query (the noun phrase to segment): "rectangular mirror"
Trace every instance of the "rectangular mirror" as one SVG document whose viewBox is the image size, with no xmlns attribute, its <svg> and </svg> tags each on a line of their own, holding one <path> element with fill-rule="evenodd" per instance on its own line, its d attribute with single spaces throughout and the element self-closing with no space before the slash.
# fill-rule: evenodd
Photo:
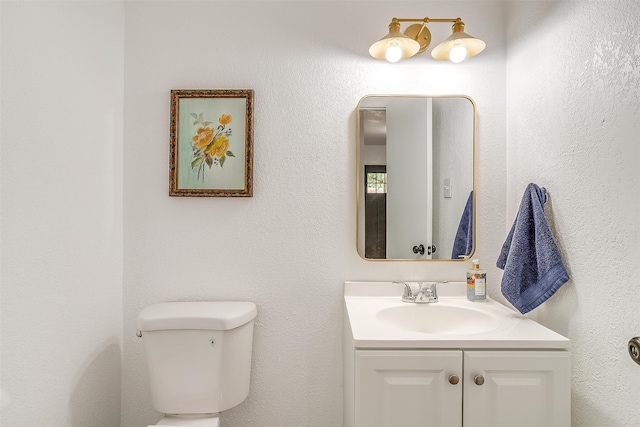
<svg viewBox="0 0 640 427">
<path fill-rule="evenodd" d="M 476 120 L 475 102 L 467 96 L 369 95 L 361 99 L 357 107 L 357 242 L 359 255 L 368 260 L 466 260 L 472 255 L 475 232 L 475 199 L 474 195 Z"/>
</svg>

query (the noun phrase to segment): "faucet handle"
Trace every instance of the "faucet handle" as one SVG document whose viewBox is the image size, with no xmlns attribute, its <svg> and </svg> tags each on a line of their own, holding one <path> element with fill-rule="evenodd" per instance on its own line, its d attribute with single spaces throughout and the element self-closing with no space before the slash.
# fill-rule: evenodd
<svg viewBox="0 0 640 427">
<path fill-rule="evenodd" d="M 392 284 L 400 284 L 404 285 L 403 295 L 402 296 L 402 300 L 405 302 L 413 302 L 415 298 L 415 297 L 411 288 L 410 285 L 404 282 L 392 282 Z"/>
<path fill-rule="evenodd" d="M 430 295 L 433 300 L 437 302 L 438 301 L 437 288 L 438 283 L 442 283 L 440 282 L 436 282 L 431 285 L 429 289 L 431 295 Z"/>
<path fill-rule="evenodd" d="M 431 295 L 436 301 L 438 300 L 437 289 L 437 285 L 440 284 L 445 284 L 449 282 L 445 280 L 446 281 L 442 281 L 434 282 L 430 287 Z"/>
</svg>

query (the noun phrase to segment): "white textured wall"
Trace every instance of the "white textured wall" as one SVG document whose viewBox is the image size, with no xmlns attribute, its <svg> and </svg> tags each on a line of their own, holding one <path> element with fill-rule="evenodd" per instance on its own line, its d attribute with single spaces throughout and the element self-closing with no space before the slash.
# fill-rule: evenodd
<svg viewBox="0 0 640 427">
<path fill-rule="evenodd" d="M 499 273 L 492 265 L 516 211 L 524 186 L 531 180 L 549 188 L 552 219 L 572 280 L 530 316 L 573 339 L 573 424 L 586 426 L 633 425 L 639 414 L 634 398 L 640 373 L 626 353 L 626 341 L 638 333 L 638 298 L 633 280 L 639 253 L 638 188 L 639 44 L 637 2 L 511 2 L 507 7 L 508 21 L 501 21 L 503 4 L 491 2 L 347 2 L 265 3 L 235 2 L 92 3 L 2 2 L 2 167 L 1 174 L 2 386 L 12 394 L 13 403 L 2 415 L 2 425 L 118 425 L 119 409 L 121 298 L 124 289 L 124 349 L 123 427 L 153 423 L 159 416 L 151 409 L 140 341 L 134 337 L 136 314 L 149 303 L 175 299 L 248 299 L 258 303 L 252 390 L 248 400 L 224 416 L 228 426 L 339 425 L 341 416 L 340 299 L 343 279 L 458 279 L 467 265 L 365 262 L 355 253 L 355 106 L 362 95 L 376 93 L 468 94 L 477 102 L 479 115 L 478 186 L 478 256 L 489 269 L 489 292 L 498 298 Z M 256 90 L 255 195 L 253 199 L 174 199 L 167 196 L 169 90 L 173 88 L 252 88 Z M 389 18 L 400 15 L 464 16 L 469 32 L 485 39 L 489 46 L 483 55 L 459 66 L 418 58 L 394 65 L 373 61 L 365 54 L 370 42 L 384 34 Z M 121 109 L 125 105 L 124 288 L 120 282 Z M 508 22 L 506 72 L 502 23 Z M 122 104 L 123 43 L 126 99 Z"/>
<path fill-rule="evenodd" d="M 573 389 L 573 426 L 636 426 L 640 417 L 638 398 L 640 369 L 627 354 L 626 344 L 631 337 L 640 335 L 640 295 L 636 278 L 640 256 L 640 190 L 639 153 L 640 117 L 640 2 L 626 1 L 542 2 L 514 2 L 508 6 L 507 93 L 507 139 L 508 167 L 507 226 L 513 222 L 524 187 L 531 181 L 547 187 L 550 198 L 547 208 L 571 279 L 551 300 L 531 313 L 533 318 L 568 336 L 572 341 Z"/>
<path fill-rule="evenodd" d="M 248 400 L 224 416 L 228 426 L 334 426 L 341 422 L 340 298 L 343 280 L 459 279 L 467 265 L 365 262 L 355 253 L 355 106 L 362 95 L 375 93 L 468 94 L 477 102 L 479 119 L 478 182 L 478 256 L 489 269 L 489 293 L 499 296 L 499 274 L 492 264 L 515 215 L 524 186 L 531 180 L 549 188 L 552 219 L 572 280 L 531 316 L 573 339 L 573 424 L 584 426 L 632 426 L 639 417 L 636 399 L 640 370 L 626 354 L 626 340 L 639 334 L 638 295 L 633 279 L 639 255 L 638 187 L 639 46 L 637 2 L 510 2 L 503 22 L 503 4 L 494 2 L 308 2 L 296 3 L 206 2 L 1 2 L 2 119 L 1 178 L 2 384 L 14 401 L 2 415 L 2 425 L 118 425 L 119 404 L 121 298 L 124 290 L 123 427 L 138 427 L 159 418 L 151 409 L 140 341 L 134 337 L 136 314 L 149 303 L 175 299 L 247 299 L 258 303 L 252 390 Z M 251 199 L 176 199 L 167 197 L 169 90 L 173 88 L 252 88 L 256 90 L 255 197 Z M 461 65 L 441 64 L 423 57 L 393 65 L 374 61 L 365 53 L 370 43 L 384 34 L 391 16 L 463 16 L 469 32 L 488 41 L 487 52 Z M 124 164 L 124 288 L 121 284 L 121 111 L 126 110 Z M 433 25 L 434 40 L 449 29 Z M 122 103 L 123 43 L 126 98 Z M 509 42 L 505 70 L 504 21 Z"/>
<path fill-rule="evenodd" d="M 356 170 L 355 107 L 365 94 L 467 94 L 477 102 L 479 118 L 479 165 L 493 165 L 478 169 L 479 223 L 488 225 L 479 231 L 479 259 L 495 258 L 504 237 L 504 207 L 505 63 L 501 3 L 457 2 L 179 2 L 126 2 L 125 27 L 124 302 L 123 427 L 136 427 L 157 421 L 160 416 L 151 407 L 141 343 L 135 336 L 136 316 L 144 306 L 160 301 L 198 299 L 246 299 L 258 303 L 251 391 L 247 401 L 222 416 L 226 427 L 340 426 L 342 422 L 341 298 L 344 280 L 462 279 L 469 264 L 364 262 L 356 253 L 355 182 Z M 253 199 L 168 198 L 169 90 L 175 88 L 251 88 L 255 90 L 255 178 Z M 485 53 L 460 65 L 437 62 L 424 55 L 395 65 L 373 60 L 367 53 L 369 45 L 387 32 L 388 22 L 395 16 L 466 16 L 467 30 L 489 42 Z M 433 38 L 446 38 L 451 27 L 433 24 Z"/>
<path fill-rule="evenodd" d="M 123 5 L 118 3 L 2 2 L 2 144 L 2 187 L 1 272 L 2 298 L 1 315 L 2 357 L 0 382 L 13 400 L 3 411 L 1 422 L 3 427 L 44 426 L 119 426 L 121 391 L 122 262 L 122 201 Z"/>
</svg>

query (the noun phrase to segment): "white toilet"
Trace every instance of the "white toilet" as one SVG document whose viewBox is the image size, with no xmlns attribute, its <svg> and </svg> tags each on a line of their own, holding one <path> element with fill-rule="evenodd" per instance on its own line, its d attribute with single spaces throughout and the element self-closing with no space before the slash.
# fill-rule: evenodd
<svg viewBox="0 0 640 427">
<path fill-rule="evenodd" d="M 155 425 L 182 427 L 193 426 L 220 427 L 219 413 L 235 406 L 245 400 L 249 392 L 253 334 L 253 326 L 257 311 L 253 302 L 222 301 L 216 302 L 172 302 L 153 304 L 143 309 L 138 316 L 138 336 L 143 337 L 152 398 L 153 408 L 167 415 Z"/>
</svg>

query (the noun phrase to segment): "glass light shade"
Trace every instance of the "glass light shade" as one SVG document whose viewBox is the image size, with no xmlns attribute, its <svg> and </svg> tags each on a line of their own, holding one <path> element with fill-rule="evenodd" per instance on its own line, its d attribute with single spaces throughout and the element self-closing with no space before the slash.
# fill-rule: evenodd
<svg viewBox="0 0 640 427">
<path fill-rule="evenodd" d="M 417 53 L 420 48 L 420 44 L 415 40 L 406 36 L 400 32 L 400 24 L 392 21 L 392 22 L 389 26 L 389 33 L 381 39 L 376 42 L 370 47 L 369 52 L 372 57 L 382 60 L 387 60 L 391 62 L 395 62 L 401 59 L 412 57 Z M 389 54 L 394 60 L 398 55 L 398 47 L 400 50 L 401 55 L 394 61 L 390 60 L 387 53 L 390 47 L 392 48 Z M 395 57 L 393 56 L 395 51 Z"/>
<path fill-rule="evenodd" d="M 486 46 L 485 42 L 470 35 L 461 30 L 457 31 L 454 31 L 453 34 L 433 49 L 431 53 L 432 57 L 437 60 L 452 60 L 450 56 L 452 49 L 457 46 L 463 46 L 466 50 L 466 57 L 471 57 L 476 55 L 483 51 Z"/>
</svg>

